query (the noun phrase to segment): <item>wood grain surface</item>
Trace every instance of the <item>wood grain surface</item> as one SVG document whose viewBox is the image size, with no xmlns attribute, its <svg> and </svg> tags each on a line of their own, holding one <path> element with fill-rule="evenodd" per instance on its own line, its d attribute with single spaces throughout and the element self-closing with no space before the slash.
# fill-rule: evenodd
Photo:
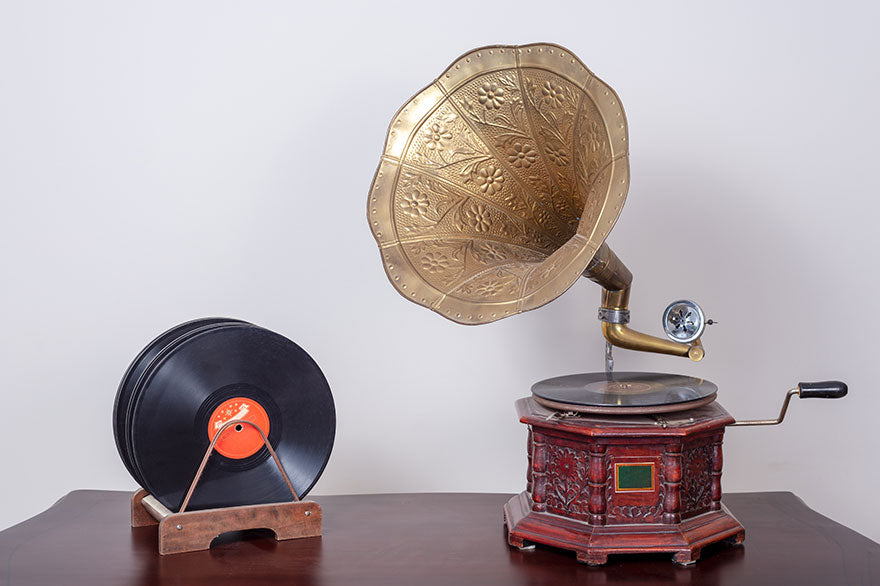
<svg viewBox="0 0 880 586">
<path fill-rule="evenodd" d="M 222 536 L 211 550 L 166 556 L 157 555 L 157 527 L 130 528 L 130 493 L 110 491 L 74 491 L 45 512 L 0 533 L 0 586 L 34 585 L 177 584 L 197 585 L 276 584 L 317 586 L 330 585 L 496 585 L 635 584 L 866 585 L 880 582 L 880 545 L 815 512 L 791 493 L 750 493 L 725 495 L 724 503 L 747 529 L 747 540 L 742 548 L 720 544 L 705 549 L 699 562 L 688 569 L 673 565 L 668 554 L 610 556 L 607 566 L 592 568 L 577 562 L 573 553 L 539 546 L 531 552 L 508 547 L 502 522 L 502 507 L 511 494 L 404 494 L 313 497 L 324 509 L 324 537 L 278 542 L 264 535 Z"/>
</svg>

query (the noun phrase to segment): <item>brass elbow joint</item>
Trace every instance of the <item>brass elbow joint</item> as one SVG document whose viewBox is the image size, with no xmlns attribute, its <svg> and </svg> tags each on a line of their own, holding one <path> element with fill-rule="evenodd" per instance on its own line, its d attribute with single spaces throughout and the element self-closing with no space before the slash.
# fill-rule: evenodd
<svg viewBox="0 0 880 586">
<path fill-rule="evenodd" d="M 689 344 L 684 344 L 642 333 L 629 328 L 624 324 L 602 322 L 602 329 L 604 337 L 614 346 L 634 350 L 675 355 L 689 358 L 694 361 L 700 361 L 704 357 L 705 351 L 699 341 Z"/>
</svg>

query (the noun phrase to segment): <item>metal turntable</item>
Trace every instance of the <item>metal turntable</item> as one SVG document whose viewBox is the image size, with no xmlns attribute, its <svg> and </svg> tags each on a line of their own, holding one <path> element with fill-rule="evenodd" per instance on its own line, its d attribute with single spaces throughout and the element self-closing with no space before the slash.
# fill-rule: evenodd
<svg viewBox="0 0 880 586">
<path fill-rule="evenodd" d="M 620 415 L 672 412 L 699 407 L 714 401 L 717 393 L 717 386 L 709 381 L 688 376 L 638 372 L 609 372 L 570 375 L 553 378 L 538 382 L 532 386 L 532 397 L 538 403 L 548 408 L 574 411 L 584 413 L 600 413 Z"/>
<path fill-rule="evenodd" d="M 522 548 L 537 543 L 574 550 L 580 562 L 603 564 L 609 554 L 668 551 L 680 565 L 694 563 L 705 545 L 722 540 L 742 543 L 745 530 L 721 503 L 722 438 L 727 425 L 772 425 L 781 422 L 792 396 L 836 398 L 846 394 L 845 383 L 801 383 L 788 393 L 778 419 L 736 422 L 715 400 L 717 387 L 705 379 L 665 374 L 614 371 L 612 347 L 680 356 L 699 362 L 706 354 L 701 339 L 711 322 L 693 300 L 677 300 L 661 316 L 666 339 L 629 328 L 632 274 L 605 242 L 625 203 L 629 181 L 629 145 L 626 119 L 619 96 L 568 50 L 557 45 L 544 43 L 519 46 L 497 45 L 472 50 L 454 61 L 435 81 L 416 94 L 393 117 L 367 202 L 367 216 L 391 284 L 407 299 L 461 324 L 484 324 L 543 306 L 562 294 L 583 275 L 603 287 L 598 316 L 606 343 L 604 372 L 555 377 L 533 385 L 531 396 L 516 402 L 521 422 L 529 426 L 527 488 L 504 507 L 509 543 Z"/>
</svg>

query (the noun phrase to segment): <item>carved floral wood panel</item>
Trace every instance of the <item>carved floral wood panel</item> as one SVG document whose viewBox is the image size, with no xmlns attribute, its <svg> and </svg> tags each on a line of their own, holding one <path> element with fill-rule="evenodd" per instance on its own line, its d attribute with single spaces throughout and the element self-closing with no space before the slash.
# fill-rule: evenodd
<svg viewBox="0 0 880 586">
<path fill-rule="evenodd" d="M 580 519 L 586 519 L 589 512 L 588 474 L 589 466 L 589 455 L 586 451 L 552 444 L 548 444 L 547 451 L 548 456 L 546 502 L 548 512 Z"/>
<path fill-rule="evenodd" d="M 713 444 L 708 444 L 683 450 L 682 455 L 682 483 L 681 487 L 682 515 L 691 514 L 708 510 L 712 502 L 711 476 L 713 456 Z"/>
</svg>

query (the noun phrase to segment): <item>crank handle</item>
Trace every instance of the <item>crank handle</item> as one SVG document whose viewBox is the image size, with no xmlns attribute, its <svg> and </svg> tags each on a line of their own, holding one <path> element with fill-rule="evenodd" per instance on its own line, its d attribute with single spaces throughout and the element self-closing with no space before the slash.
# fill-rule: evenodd
<svg viewBox="0 0 880 586">
<path fill-rule="evenodd" d="M 818 382 L 806 383 L 802 382 L 798 384 L 799 398 L 823 398 L 832 399 L 841 398 L 847 395 L 848 391 L 848 386 L 844 383 L 840 381 L 824 381 Z"/>
<path fill-rule="evenodd" d="M 797 387 L 788 391 L 785 398 L 781 409 L 779 415 L 776 419 L 758 420 L 745 420 L 733 422 L 730 426 L 753 426 L 776 425 L 782 422 L 786 414 L 792 396 L 796 395 L 800 398 L 824 398 L 828 399 L 841 398 L 847 395 L 848 389 L 847 385 L 840 381 L 824 381 L 820 382 L 799 382 Z"/>
</svg>

